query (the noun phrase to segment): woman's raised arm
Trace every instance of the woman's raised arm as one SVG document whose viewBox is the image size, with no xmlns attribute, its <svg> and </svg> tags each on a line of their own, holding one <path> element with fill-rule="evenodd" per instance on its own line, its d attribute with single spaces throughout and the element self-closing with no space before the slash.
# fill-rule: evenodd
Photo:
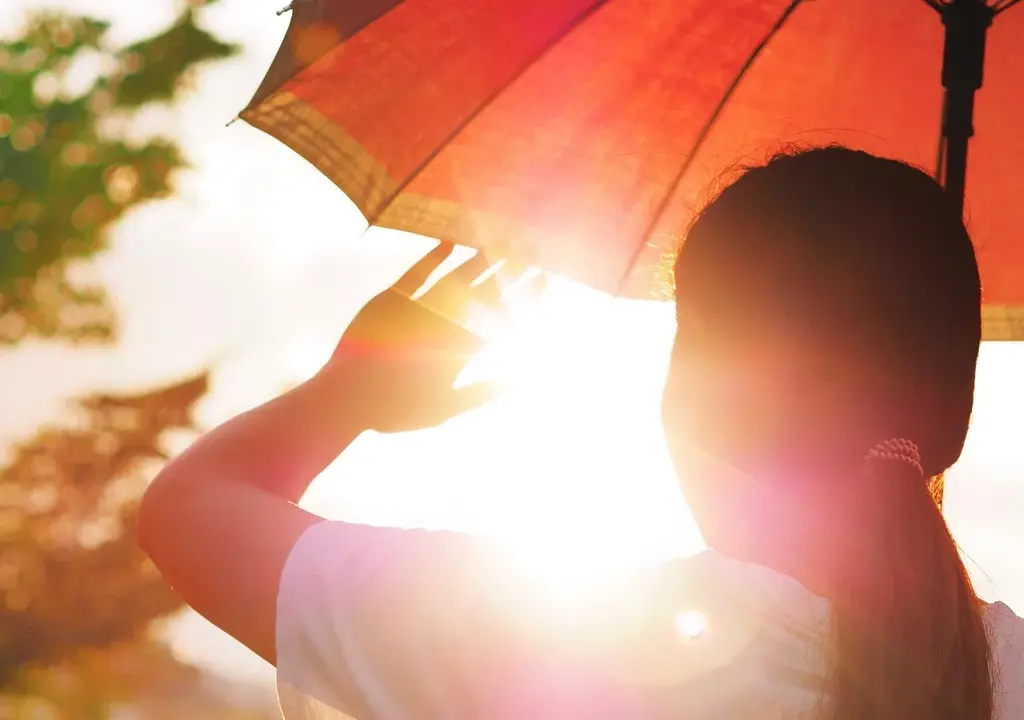
<svg viewBox="0 0 1024 720">
<path fill-rule="evenodd" d="M 275 663 L 275 609 L 282 568 L 299 536 L 322 519 L 295 506 L 315 477 L 364 430 L 387 432 L 407 431 L 437 425 L 488 400 L 489 389 L 482 385 L 456 389 L 452 385 L 481 342 L 458 323 L 470 301 L 498 301 L 497 283 L 494 277 L 470 287 L 489 267 L 479 254 L 440 281 L 417 302 L 410 298 L 451 253 L 451 244 L 442 244 L 363 308 L 346 331 L 330 361 L 316 376 L 285 394 L 231 420 L 207 434 L 165 467 L 144 496 L 137 526 L 138 542 L 188 605 L 270 662 Z"/>
</svg>

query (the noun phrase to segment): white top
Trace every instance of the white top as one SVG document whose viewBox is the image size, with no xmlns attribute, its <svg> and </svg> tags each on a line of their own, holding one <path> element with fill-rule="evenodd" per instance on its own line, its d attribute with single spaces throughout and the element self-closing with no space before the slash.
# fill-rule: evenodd
<svg viewBox="0 0 1024 720">
<path fill-rule="evenodd" d="M 285 720 L 453 719 L 484 718 L 495 720 L 558 718 L 614 719 L 635 718 L 761 718 L 765 720 L 812 717 L 825 701 L 822 689 L 829 671 L 829 604 L 785 575 L 709 552 L 623 577 L 592 582 L 569 595 L 545 595 L 537 582 L 518 576 L 514 566 L 483 540 L 452 533 L 388 529 L 324 521 L 307 530 L 290 554 L 282 577 L 278 603 L 277 649 L 279 698 Z M 1024 719 L 1024 623 L 1002 603 L 986 607 L 995 660 L 996 720 Z"/>
</svg>

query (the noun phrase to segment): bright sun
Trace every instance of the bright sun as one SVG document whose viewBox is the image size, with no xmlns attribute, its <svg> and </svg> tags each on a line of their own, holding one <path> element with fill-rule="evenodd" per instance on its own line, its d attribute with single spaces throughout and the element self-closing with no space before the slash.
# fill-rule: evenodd
<svg viewBox="0 0 1024 720">
<path fill-rule="evenodd" d="M 567 281 L 553 281 L 541 301 L 523 311 L 489 343 L 467 370 L 463 381 L 494 380 L 507 390 L 499 400 L 433 430 L 398 436 L 365 436 L 324 473 L 303 504 L 328 518 L 404 527 L 435 527 L 485 534 L 497 538 L 516 563 L 542 581 L 542 586 L 568 592 L 573 586 L 607 572 L 699 551 L 704 545 L 676 484 L 659 425 L 658 402 L 672 335 L 671 307 L 667 304 L 619 301 Z M 974 433 L 958 473 L 972 473 L 982 448 L 986 466 L 1009 463 L 1013 444 L 980 442 L 979 435 L 1002 440 L 1013 426 L 1004 403 L 996 401 L 1013 372 L 997 366 L 996 359 L 1020 360 L 1022 344 L 983 348 Z M 299 345 L 290 360 L 310 371 L 325 360 L 334 341 Z"/>
<path fill-rule="evenodd" d="M 304 505 L 326 516 L 378 524 L 439 527 L 482 533 L 497 538 L 517 564 L 550 587 L 565 589 L 602 573 L 700 550 L 702 543 L 678 490 L 659 427 L 658 404 L 671 338 L 671 309 L 664 304 L 618 301 L 565 280 L 553 280 L 541 300 L 514 310 L 513 320 L 492 337 L 459 381 L 492 380 L 506 390 L 498 401 L 436 429 L 407 435 L 365 438 L 337 461 L 313 487 Z M 323 361 L 325 349 L 309 344 L 309 364 Z"/>
<path fill-rule="evenodd" d="M 532 425 L 542 441 L 534 446 L 537 479 L 545 486 L 540 502 L 536 493 L 526 492 L 507 505 L 505 518 L 491 529 L 523 567 L 544 579 L 548 585 L 567 587 L 606 572 L 699 549 L 701 543 L 694 528 L 687 543 L 668 524 L 658 527 L 676 511 L 673 524 L 679 528 L 679 511 L 685 511 L 661 437 L 657 410 L 671 336 L 671 309 L 664 304 L 615 301 L 609 297 L 565 281 L 553 281 L 542 300 L 523 312 L 482 351 L 468 371 L 466 381 L 491 377 L 505 387 L 508 397 L 503 408 L 496 408 L 494 431 L 511 438 L 525 425 Z"/>
</svg>

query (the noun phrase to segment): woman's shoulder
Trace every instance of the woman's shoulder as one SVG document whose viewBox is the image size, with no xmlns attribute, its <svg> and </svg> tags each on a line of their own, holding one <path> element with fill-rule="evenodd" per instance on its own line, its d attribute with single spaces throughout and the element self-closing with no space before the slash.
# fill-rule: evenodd
<svg viewBox="0 0 1024 720">
<path fill-rule="evenodd" d="M 1011 626 L 1023 620 L 1004 602 L 998 601 L 991 603 L 983 603 L 982 611 L 987 622 L 993 622 L 997 624 L 1007 624 Z"/>
<path fill-rule="evenodd" d="M 707 550 L 699 554 L 666 565 L 662 570 L 690 593 L 704 596 L 712 604 L 738 611 L 749 612 L 762 616 L 789 617 L 801 620 L 802 625 L 823 629 L 831 620 L 830 602 L 813 593 L 792 577 L 765 566 L 734 559 L 713 550 Z"/>
<path fill-rule="evenodd" d="M 995 720 L 1024 717 L 1024 621 L 1004 602 L 993 602 L 982 605 L 982 612 L 988 632 L 988 639 L 991 650 L 992 687 L 995 699 Z"/>
<path fill-rule="evenodd" d="M 793 579 L 764 566 L 735 560 L 710 549 L 697 555 L 672 561 L 651 570 L 648 577 L 632 588 L 638 617 L 624 643 L 615 647 L 617 658 L 628 658 L 628 663 L 620 663 L 617 679 L 635 688 L 661 688 L 646 695 L 660 708 L 650 716 L 667 717 L 680 714 L 701 717 L 799 717 L 819 705 L 829 669 L 830 605 Z M 615 603 L 618 614 L 629 603 Z"/>
<path fill-rule="evenodd" d="M 995 711 L 994 716 L 995 720 L 1007 720 L 1024 717 L 1024 620 L 1002 601 L 983 605 L 982 612 L 988 630 L 991 652 L 991 663 Z"/>
<path fill-rule="evenodd" d="M 1024 620 L 1019 616 L 1004 602 L 983 603 L 982 613 L 988 632 L 994 662 L 1013 659 L 1024 667 Z"/>
</svg>

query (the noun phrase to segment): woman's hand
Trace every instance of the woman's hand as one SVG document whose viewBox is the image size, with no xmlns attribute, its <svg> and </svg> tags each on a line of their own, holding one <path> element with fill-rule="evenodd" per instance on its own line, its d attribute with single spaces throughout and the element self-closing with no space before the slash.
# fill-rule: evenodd
<svg viewBox="0 0 1024 720">
<path fill-rule="evenodd" d="M 490 267 L 481 252 L 440 280 L 417 300 L 411 299 L 431 275 L 450 255 L 454 245 L 444 242 L 417 263 L 391 287 L 371 300 L 352 321 L 324 370 L 342 390 L 342 402 L 347 403 L 368 429 L 388 433 L 410 431 L 435 426 L 461 413 L 482 405 L 493 397 L 493 388 L 483 383 L 455 389 L 454 382 L 482 345 L 482 340 L 463 326 L 474 304 L 496 314 L 504 311 L 496 275 L 473 285 Z"/>
<path fill-rule="evenodd" d="M 500 312 L 499 284 L 493 277 L 470 287 L 489 267 L 479 254 L 448 275 L 417 301 L 410 299 L 454 249 L 449 243 L 434 250 L 392 287 L 369 302 L 349 326 L 330 361 L 320 373 L 288 392 L 215 428 L 166 466 L 148 490 L 139 510 L 138 543 L 189 605 L 270 662 L 276 659 L 276 606 L 283 568 L 297 540 L 322 519 L 296 507 L 312 481 L 365 429 L 393 432 L 434 426 L 489 399 L 491 393 L 485 385 L 454 389 L 452 385 L 482 342 L 460 325 L 475 302 Z"/>
</svg>

